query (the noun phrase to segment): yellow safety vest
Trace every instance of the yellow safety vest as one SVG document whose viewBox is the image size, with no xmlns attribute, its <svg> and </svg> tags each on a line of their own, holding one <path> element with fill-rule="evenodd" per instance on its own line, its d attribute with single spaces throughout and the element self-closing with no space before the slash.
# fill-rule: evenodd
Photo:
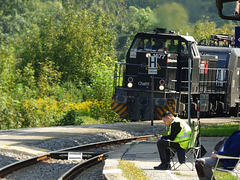
<svg viewBox="0 0 240 180">
<path fill-rule="evenodd" d="M 174 142 L 179 142 L 181 143 L 179 143 L 181 147 L 181 148 L 186 149 L 188 146 L 190 139 L 191 133 L 191 129 L 189 125 L 184 121 L 177 117 L 175 117 L 170 126 L 170 128 L 168 132 L 168 135 L 172 134 L 171 133 L 171 127 L 173 122 L 178 122 L 180 123 L 181 131 L 179 132 L 174 140 Z M 181 141 L 185 141 L 184 142 L 180 142 Z"/>
</svg>

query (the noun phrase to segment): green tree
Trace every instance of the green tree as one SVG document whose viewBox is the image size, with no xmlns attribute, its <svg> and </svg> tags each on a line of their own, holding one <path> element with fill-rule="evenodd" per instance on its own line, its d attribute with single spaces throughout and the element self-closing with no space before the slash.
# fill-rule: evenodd
<svg viewBox="0 0 240 180">
<path fill-rule="evenodd" d="M 194 37 L 196 41 L 198 41 L 202 39 L 206 39 L 209 40 L 212 34 L 216 34 L 216 24 L 215 22 L 211 22 L 207 20 L 201 20 L 195 23 L 197 24 L 194 25 L 194 29 L 193 36 Z"/>
<path fill-rule="evenodd" d="M 219 34 L 223 34 L 234 35 L 235 33 L 235 26 L 231 21 L 227 24 L 224 24 L 224 25 L 218 28 L 217 29 L 217 33 Z"/>
<path fill-rule="evenodd" d="M 148 7 L 144 9 L 145 8 L 141 8 L 139 9 L 133 6 L 130 6 L 129 8 L 128 21 L 127 26 L 128 24 L 128 32 L 132 34 L 138 32 L 145 32 L 151 30 L 152 26 L 152 21 L 151 23 L 150 19 L 153 13 L 151 9 Z"/>
<path fill-rule="evenodd" d="M 53 1 L 29 0 L 14 0 L 8 1 L 4 0 L 0 0 L 0 30 L 2 38 L 5 40 L 9 37 L 13 37 L 15 38 L 20 34 L 27 29 L 31 28 L 34 24 L 38 26 L 42 24 L 39 24 L 39 23 L 41 19 L 44 19 L 50 15 L 57 17 L 58 17 L 60 12 L 57 10 L 62 8 L 62 6 L 61 2 L 57 0 Z"/>
<path fill-rule="evenodd" d="M 16 99 L 12 98 L 12 94 L 14 94 L 15 90 L 15 75 L 16 59 L 14 53 L 14 48 L 7 44 L 3 44 L 3 42 L 0 46 L 0 77 L 1 75 L 0 82 L 0 118 L 1 128 L 18 128 L 21 120 L 23 119 L 19 110 L 21 108 L 21 104 L 18 99 Z"/>
<path fill-rule="evenodd" d="M 26 32 L 22 37 L 22 41 L 17 44 L 18 48 L 20 47 L 19 54 L 23 62 L 22 64 L 24 68 L 29 63 L 33 64 L 36 78 L 39 78 L 40 74 L 40 64 L 47 61 L 51 61 L 55 63 L 55 65 L 59 67 L 59 72 L 61 72 L 63 82 L 71 81 L 81 85 L 88 85 L 92 86 L 95 79 L 96 68 L 112 69 L 114 61 L 114 52 L 115 34 L 112 29 L 112 22 L 109 16 L 100 8 L 95 5 L 88 10 L 80 10 L 69 7 L 66 9 L 59 9 L 61 12 L 61 17 L 57 18 L 62 21 L 56 22 L 54 17 L 50 17 L 41 21 L 41 27 L 36 27 L 33 29 Z M 111 71 L 108 71 L 105 78 L 112 75 Z"/>
<path fill-rule="evenodd" d="M 137 8 L 134 6 L 130 6 L 130 7 L 123 10 L 119 12 L 120 13 L 116 16 L 115 25 L 116 29 L 117 27 L 118 36 L 116 46 L 118 56 L 117 56 L 119 61 L 123 61 L 125 58 L 126 53 L 130 45 L 134 35 L 139 32 L 146 32 L 151 31 L 153 30 L 153 26 L 150 18 L 152 17 L 152 11 L 149 7 L 145 8 Z"/>
<path fill-rule="evenodd" d="M 177 31 L 188 24 L 189 20 L 189 17 L 187 12 L 185 8 L 180 4 L 174 2 L 169 4 L 168 3 L 160 5 L 157 8 L 153 9 L 153 15 L 152 20 L 154 27 L 159 27 L 166 28 L 170 30 L 174 30 Z"/>
<path fill-rule="evenodd" d="M 54 63 L 50 61 L 46 61 L 45 63 L 40 63 L 41 68 L 37 84 L 38 84 L 39 96 L 41 97 L 48 96 L 52 96 L 58 87 L 60 82 L 61 74 L 57 69 L 59 67 L 54 66 Z"/>
</svg>

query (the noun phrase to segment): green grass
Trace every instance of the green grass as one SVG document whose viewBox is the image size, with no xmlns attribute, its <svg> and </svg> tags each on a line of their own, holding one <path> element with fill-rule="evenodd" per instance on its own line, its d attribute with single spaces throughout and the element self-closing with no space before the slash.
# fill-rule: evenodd
<svg viewBox="0 0 240 180">
<path fill-rule="evenodd" d="M 214 177 L 215 175 L 215 179 L 218 180 L 232 180 L 237 179 L 237 177 L 232 175 L 230 172 L 224 172 L 216 171 Z"/>
<path fill-rule="evenodd" d="M 147 177 L 144 171 L 138 168 L 134 165 L 135 164 L 127 161 L 121 160 L 120 159 L 118 167 L 122 170 L 123 174 L 123 176 L 129 180 L 149 180 L 151 179 Z"/>
<path fill-rule="evenodd" d="M 202 125 L 200 134 L 202 135 L 200 136 L 230 136 L 234 131 L 238 130 L 239 124 L 237 123 L 230 123 L 228 124 L 214 124 Z"/>
<path fill-rule="evenodd" d="M 181 172 L 177 172 L 173 174 L 175 174 L 175 175 L 187 177 L 191 177 L 191 175 L 185 174 L 179 173 Z"/>
</svg>

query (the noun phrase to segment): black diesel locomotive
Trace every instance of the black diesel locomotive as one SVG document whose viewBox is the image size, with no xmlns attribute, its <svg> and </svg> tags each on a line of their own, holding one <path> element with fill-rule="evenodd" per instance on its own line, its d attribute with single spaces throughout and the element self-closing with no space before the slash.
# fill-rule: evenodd
<svg viewBox="0 0 240 180">
<path fill-rule="evenodd" d="M 177 35 L 170 33 L 166 33 L 166 29 L 156 29 L 154 33 L 139 33 L 135 36 L 126 56 L 126 63 L 116 63 L 114 81 L 114 95 L 113 93 L 111 108 L 123 118 L 131 120 L 150 120 L 153 112 L 154 119 L 160 119 L 162 114 L 167 110 L 182 117 L 186 117 L 188 109 L 188 96 L 190 93 L 191 99 L 191 116 L 194 117 L 197 113 L 197 105 L 200 101 L 200 110 L 202 115 L 209 116 L 219 115 L 223 113 L 230 115 L 235 115 L 238 113 L 239 95 L 239 62 L 240 50 L 236 48 L 226 48 L 228 58 L 223 57 L 214 53 L 204 52 L 204 46 L 201 55 L 196 42 L 193 37 Z"/>
</svg>

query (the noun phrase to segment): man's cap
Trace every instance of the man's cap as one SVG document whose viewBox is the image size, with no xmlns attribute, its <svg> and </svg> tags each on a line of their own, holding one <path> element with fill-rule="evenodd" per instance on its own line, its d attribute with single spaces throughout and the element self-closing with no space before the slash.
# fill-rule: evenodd
<svg viewBox="0 0 240 180">
<path fill-rule="evenodd" d="M 170 111 L 166 111 L 162 114 L 162 118 L 169 115 L 173 115 Z"/>
</svg>

